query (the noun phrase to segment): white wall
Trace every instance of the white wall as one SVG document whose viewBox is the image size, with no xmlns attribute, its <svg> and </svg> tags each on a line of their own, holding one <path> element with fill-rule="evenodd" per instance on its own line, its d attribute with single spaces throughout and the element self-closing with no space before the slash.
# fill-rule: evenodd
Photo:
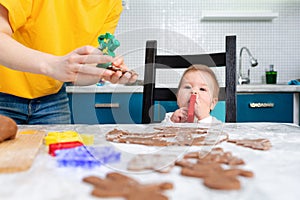
<svg viewBox="0 0 300 200">
<path fill-rule="evenodd" d="M 286 83 L 290 80 L 300 78 L 300 0 L 147 0 L 124 0 L 128 3 L 122 14 L 120 22 L 116 32 L 116 37 L 121 41 L 121 46 L 116 52 L 123 55 L 128 66 L 135 69 L 140 75 L 139 79 L 143 79 L 144 55 L 146 40 L 153 39 L 158 40 L 159 53 L 190 53 L 213 52 L 224 51 L 224 39 L 225 35 L 237 35 L 237 59 L 241 47 L 245 46 L 249 48 L 253 55 L 258 60 L 259 64 L 256 68 L 251 68 L 251 83 L 265 83 L 264 73 L 269 64 L 274 64 L 275 68 L 278 72 L 278 83 Z M 270 10 L 279 14 L 279 17 L 269 21 L 201 21 L 201 13 L 206 10 L 211 10 L 222 11 L 226 10 L 243 11 L 247 11 Z M 245 72 L 249 64 L 247 54 L 243 52 L 243 67 Z M 171 82 L 175 79 L 173 75 L 165 74 L 162 78 Z"/>
</svg>

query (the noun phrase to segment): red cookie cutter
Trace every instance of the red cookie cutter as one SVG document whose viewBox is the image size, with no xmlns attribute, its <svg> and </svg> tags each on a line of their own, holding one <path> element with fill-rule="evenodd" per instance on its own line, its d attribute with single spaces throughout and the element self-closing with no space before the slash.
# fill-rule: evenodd
<svg viewBox="0 0 300 200">
<path fill-rule="evenodd" d="M 198 94 L 194 93 L 192 94 L 191 95 L 190 100 L 188 108 L 188 115 L 187 122 L 189 123 L 193 123 L 194 121 L 194 108 L 196 100 L 196 95 Z"/>
<path fill-rule="evenodd" d="M 73 142 L 68 142 L 54 143 L 49 145 L 49 154 L 53 156 L 56 156 L 55 151 L 58 150 L 64 149 L 68 149 L 80 146 L 84 146 L 82 145 L 84 144 L 78 141 L 71 141 Z"/>
</svg>

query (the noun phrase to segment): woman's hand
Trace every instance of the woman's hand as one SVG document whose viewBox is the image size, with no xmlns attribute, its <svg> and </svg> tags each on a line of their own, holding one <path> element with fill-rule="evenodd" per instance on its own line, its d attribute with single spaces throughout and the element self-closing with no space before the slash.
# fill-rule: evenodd
<svg viewBox="0 0 300 200">
<path fill-rule="evenodd" d="M 134 83 L 136 80 L 138 76 L 138 74 L 132 70 L 129 70 L 127 66 L 125 65 L 123 57 L 116 57 L 112 63 L 114 69 L 118 69 L 114 71 L 117 73 L 112 74 L 112 76 L 105 78 L 106 80 L 111 82 L 112 83 L 117 83 L 121 84 L 130 83 Z"/>
<path fill-rule="evenodd" d="M 50 61 L 50 66 L 45 66 L 43 73 L 55 79 L 65 82 L 72 82 L 76 85 L 90 85 L 98 82 L 102 78 L 113 83 L 119 83 L 123 84 L 129 82 L 134 82 L 137 78 L 137 74 L 127 72 L 124 74 L 120 71 L 114 71 L 106 69 L 96 67 L 97 64 L 102 63 L 112 62 L 114 66 L 118 67 L 123 71 L 127 71 L 128 69 L 124 62 L 123 58 L 121 57 L 114 58 L 103 54 L 100 50 L 94 47 L 90 46 L 84 46 L 79 48 L 64 56 L 58 57 L 54 61 Z"/>
</svg>

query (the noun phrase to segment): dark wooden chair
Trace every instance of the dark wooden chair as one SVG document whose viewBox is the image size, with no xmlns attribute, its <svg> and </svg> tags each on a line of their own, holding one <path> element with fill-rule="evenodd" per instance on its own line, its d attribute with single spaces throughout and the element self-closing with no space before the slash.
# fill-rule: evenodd
<svg viewBox="0 0 300 200">
<path fill-rule="evenodd" d="M 154 122 L 154 105 L 155 101 L 176 101 L 177 88 L 157 88 L 155 83 L 156 79 L 156 69 L 186 68 L 193 64 L 203 64 L 212 67 L 225 67 L 225 87 L 220 87 L 219 101 L 225 101 L 225 113 L 226 111 L 225 122 L 236 122 L 236 36 L 225 36 L 225 52 L 207 54 L 189 55 L 157 55 L 157 41 L 153 40 L 146 42 L 146 52 L 144 77 L 143 96 L 142 123 L 145 124 Z"/>
</svg>

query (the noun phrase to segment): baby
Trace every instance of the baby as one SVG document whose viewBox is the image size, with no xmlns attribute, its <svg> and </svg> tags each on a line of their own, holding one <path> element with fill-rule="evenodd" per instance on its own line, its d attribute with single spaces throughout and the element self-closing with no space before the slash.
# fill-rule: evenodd
<svg viewBox="0 0 300 200">
<path fill-rule="evenodd" d="M 177 94 L 177 104 L 179 108 L 175 112 L 167 113 L 163 122 L 183 123 L 187 122 L 188 116 L 188 109 L 191 95 L 196 93 L 196 99 L 194 109 L 194 118 L 193 122 L 210 123 L 213 121 L 213 117 L 210 114 L 211 110 L 213 110 L 218 101 L 219 89 L 219 85 L 217 81 L 216 77 L 214 73 L 208 66 L 202 65 L 192 65 L 184 72 L 180 81 Z"/>
</svg>

